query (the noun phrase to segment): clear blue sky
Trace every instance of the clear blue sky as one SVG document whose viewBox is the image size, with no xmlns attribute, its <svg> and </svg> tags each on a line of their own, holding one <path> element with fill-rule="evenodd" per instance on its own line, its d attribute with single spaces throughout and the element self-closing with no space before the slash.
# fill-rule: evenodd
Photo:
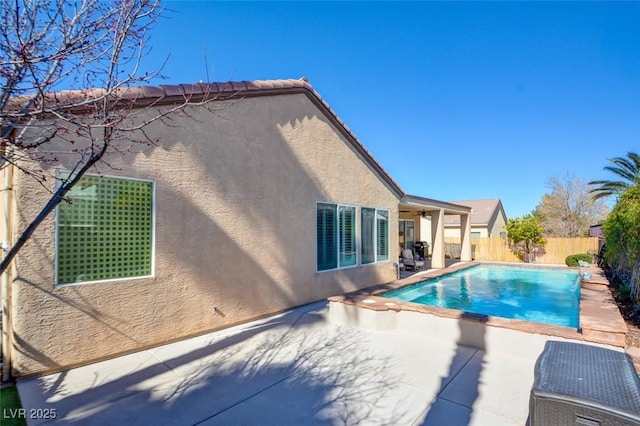
<svg viewBox="0 0 640 426">
<path fill-rule="evenodd" d="M 571 173 L 585 180 L 613 178 L 602 170 L 609 158 L 640 150 L 640 2 L 496 2 L 398 3 L 376 2 L 268 2 L 166 1 L 166 15 L 151 33 L 152 53 L 144 60 L 147 68 L 154 68 L 168 55 L 164 84 L 216 81 L 293 78 L 305 76 L 407 193 L 446 201 L 501 197 L 509 218 L 531 212 L 548 190 L 546 182 L 550 176 Z M 210 73 L 205 68 L 205 51 Z"/>
</svg>

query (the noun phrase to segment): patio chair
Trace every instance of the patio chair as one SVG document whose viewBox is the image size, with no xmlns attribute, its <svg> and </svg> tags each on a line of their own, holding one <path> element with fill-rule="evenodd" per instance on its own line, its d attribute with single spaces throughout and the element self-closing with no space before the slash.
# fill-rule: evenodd
<svg viewBox="0 0 640 426">
<path fill-rule="evenodd" d="M 401 263 L 404 264 L 406 270 L 412 269 L 413 271 L 417 271 L 421 269 L 424 265 L 424 261 L 418 260 L 414 258 L 413 253 L 411 249 L 403 249 L 401 253 Z"/>
</svg>

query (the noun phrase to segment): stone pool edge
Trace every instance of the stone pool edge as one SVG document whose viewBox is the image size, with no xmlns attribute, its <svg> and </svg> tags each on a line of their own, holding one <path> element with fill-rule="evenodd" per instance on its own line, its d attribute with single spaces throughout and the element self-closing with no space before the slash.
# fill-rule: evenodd
<svg viewBox="0 0 640 426">
<path fill-rule="evenodd" d="M 406 286 L 431 278 L 437 277 L 481 264 L 506 264 L 494 262 L 473 262 L 456 264 L 444 269 L 435 270 L 356 291 L 328 298 L 329 304 L 341 304 L 373 312 L 430 314 L 439 317 L 470 323 L 539 335 L 555 337 L 591 343 L 602 344 L 625 349 L 625 337 L 628 330 L 609 288 L 609 282 L 602 269 L 594 265 L 583 268 L 573 268 L 581 273 L 586 271 L 590 272 L 590 279 L 582 281 L 580 299 L 579 329 L 497 317 L 423 305 L 409 302 L 402 302 L 378 296 L 380 293 Z M 391 322 L 380 317 L 372 320 L 373 328 L 384 329 L 391 327 Z M 510 264 L 511 266 L 532 267 L 567 267 L 563 265 Z"/>
</svg>

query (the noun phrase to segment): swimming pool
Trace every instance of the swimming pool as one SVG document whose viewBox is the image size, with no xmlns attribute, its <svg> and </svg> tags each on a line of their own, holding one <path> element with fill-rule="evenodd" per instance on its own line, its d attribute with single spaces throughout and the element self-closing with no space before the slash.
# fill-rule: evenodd
<svg viewBox="0 0 640 426">
<path fill-rule="evenodd" d="M 536 268 L 495 265 L 478 265 L 436 278 L 423 281 L 409 286 L 379 294 L 379 296 L 398 300 L 486 315 L 577 328 L 579 324 L 580 279 L 577 271 L 566 269 Z"/>
</svg>

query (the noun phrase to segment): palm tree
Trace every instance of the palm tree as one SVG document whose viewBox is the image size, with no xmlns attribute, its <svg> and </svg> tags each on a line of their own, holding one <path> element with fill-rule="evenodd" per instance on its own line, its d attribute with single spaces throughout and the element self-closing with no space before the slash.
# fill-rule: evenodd
<svg viewBox="0 0 640 426">
<path fill-rule="evenodd" d="M 632 152 L 628 152 L 626 157 L 617 157 L 609 160 L 613 165 L 604 167 L 604 170 L 607 170 L 624 179 L 620 181 L 598 180 L 587 183 L 596 187 L 589 190 L 593 200 L 606 197 L 613 195 L 620 195 L 628 188 L 636 186 L 640 186 L 640 155 Z"/>
</svg>

